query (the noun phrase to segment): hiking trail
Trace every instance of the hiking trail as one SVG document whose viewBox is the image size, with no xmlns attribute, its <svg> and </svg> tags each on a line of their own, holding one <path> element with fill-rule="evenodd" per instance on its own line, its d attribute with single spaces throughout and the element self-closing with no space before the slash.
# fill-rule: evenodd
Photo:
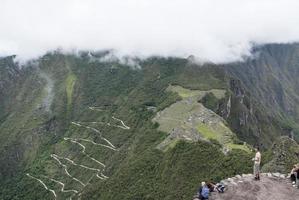
<svg viewBox="0 0 299 200">
<path fill-rule="evenodd" d="M 72 193 L 72 195 L 67 199 L 71 200 L 76 194 L 80 195 L 82 191 L 90 182 L 93 178 L 95 176 L 101 180 L 105 180 L 109 178 L 109 177 L 103 174 L 104 170 L 106 166 L 104 163 L 96 159 L 87 153 L 86 152 L 86 146 L 80 142 L 86 142 L 91 144 L 95 146 L 106 148 L 112 151 L 119 151 L 116 146 L 113 145 L 111 141 L 110 141 L 102 135 L 101 131 L 93 127 L 88 126 L 83 124 L 84 123 L 95 124 L 99 124 L 122 129 L 127 130 L 131 128 L 125 124 L 122 120 L 112 116 L 111 118 L 116 121 L 120 123 L 120 125 L 116 124 L 112 124 L 108 122 L 71 122 L 71 124 L 80 127 L 91 130 L 99 135 L 103 143 L 98 143 L 92 140 L 84 138 L 76 138 L 64 137 L 64 141 L 68 141 L 73 144 L 78 145 L 82 150 L 80 152 L 101 167 L 100 168 L 90 167 L 82 163 L 77 163 L 71 159 L 67 157 L 63 157 L 53 153 L 49 156 L 55 160 L 58 165 L 63 168 L 65 174 L 80 185 L 81 187 L 80 191 L 72 189 L 65 190 L 65 183 L 49 177 L 42 175 L 41 176 L 61 186 L 60 192 L 65 193 Z M 89 170 L 95 172 L 89 179 L 88 182 L 85 183 L 77 177 L 74 177 L 69 171 L 67 165 L 62 162 L 63 160 L 72 165 Z M 39 182 L 46 190 L 52 193 L 55 200 L 57 199 L 57 194 L 54 189 L 50 189 L 42 180 L 28 173 L 26 175 L 30 178 L 34 180 Z M 90 110 L 102 112 L 103 110 L 97 107 L 88 107 Z"/>
<path fill-rule="evenodd" d="M 56 199 L 57 195 L 55 191 L 51 189 L 49 189 L 45 183 L 40 179 L 37 178 L 33 176 L 28 173 L 26 175 L 30 178 L 35 180 L 39 182 L 41 183 L 39 184 L 42 184 L 45 189 L 50 192 L 54 195 L 54 199 Z"/>
</svg>

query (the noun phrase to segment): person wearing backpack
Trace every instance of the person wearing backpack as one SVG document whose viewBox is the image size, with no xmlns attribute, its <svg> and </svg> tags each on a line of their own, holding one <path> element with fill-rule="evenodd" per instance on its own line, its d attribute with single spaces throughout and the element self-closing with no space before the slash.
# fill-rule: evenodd
<svg viewBox="0 0 299 200">
<path fill-rule="evenodd" d="M 225 187 L 224 185 L 220 183 L 215 183 L 211 182 L 207 184 L 207 185 L 210 190 L 210 192 L 214 192 L 216 191 L 220 193 L 224 193 Z"/>
<path fill-rule="evenodd" d="M 205 182 L 202 182 L 198 192 L 198 198 L 201 200 L 205 200 L 209 198 L 210 189 L 209 188 Z"/>
</svg>

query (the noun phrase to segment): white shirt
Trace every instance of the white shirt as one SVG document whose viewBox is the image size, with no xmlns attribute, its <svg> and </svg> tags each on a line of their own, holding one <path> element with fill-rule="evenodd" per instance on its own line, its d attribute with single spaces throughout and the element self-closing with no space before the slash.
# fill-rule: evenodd
<svg viewBox="0 0 299 200">
<path fill-rule="evenodd" d="M 255 164 L 260 164 L 261 160 L 261 153 L 259 152 L 258 151 L 255 155 L 254 162 L 255 160 Z"/>
</svg>

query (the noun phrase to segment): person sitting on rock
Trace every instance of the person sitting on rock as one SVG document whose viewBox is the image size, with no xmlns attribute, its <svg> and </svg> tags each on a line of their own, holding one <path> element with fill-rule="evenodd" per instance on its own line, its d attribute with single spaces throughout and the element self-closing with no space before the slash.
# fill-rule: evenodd
<svg viewBox="0 0 299 200">
<path fill-rule="evenodd" d="M 210 192 L 214 192 L 216 189 L 215 183 L 211 182 L 209 182 L 208 184 L 207 182 L 207 187 L 208 187 Z"/>
<path fill-rule="evenodd" d="M 251 159 L 254 161 L 254 170 L 253 170 L 254 172 L 255 180 L 260 180 L 260 168 L 261 158 L 261 154 L 259 150 L 259 147 L 257 147 L 256 150 L 255 158 Z"/>
<path fill-rule="evenodd" d="M 215 183 L 211 182 L 207 184 L 208 188 L 209 188 L 210 192 L 216 192 L 216 191 L 220 193 L 223 193 L 225 188 L 225 187 L 224 185 L 220 183 Z"/>
<path fill-rule="evenodd" d="M 204 182 L 202 182 L 200 187 L 198 191 L 198 199 L 203 200 L 205 200 L 209 198 L 209 195 L 210 191 L 206 183 Z"/>
<path fill-rule="evenodd" d="M 290 176 L 293 186 L 296 186 L 296 180 L 298 180 L 299 178 L 299 164 L 295 164 L 297 165 L 294 165 L 291 171 L 291 176 Z"/>
</svg>

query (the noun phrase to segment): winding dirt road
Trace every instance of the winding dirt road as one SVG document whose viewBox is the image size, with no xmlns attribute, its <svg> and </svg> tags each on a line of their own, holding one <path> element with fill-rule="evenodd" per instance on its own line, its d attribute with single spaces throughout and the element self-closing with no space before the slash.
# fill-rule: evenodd
<svg viewBox="0 0 299 200">
<path fill-rule="evenodd" d="M 70 189 L 72 190 L 65 190 L 65 184 L 60 181 L 56 180 L 52 178 L 46 177 L 45 175 L 45 179 L 46 178 L 60 185 L 61 185 L 61 190 L 60 191 L 64 193 L 70 193 L 68 192 L 78 193 L 78 191 L 76 190 Z"/>
<path fill-rule="evenodd" d="M 49 189 L 45 183 L 40 179 L 37 178 L 33 176 L 28 173 L 26 175 L 32 179 L 36 180 L 37 181 L 41 184 L 42 184 L 42 185 L 45 189 L 53 194 L 55 200 L 57 197 L 57 195 L 55 191 L 51 189 Z"/>
<path fill-rule="evenodd" d="M 94 176 L 102 180 L 108 179 L 110 177 L 104 176 L 103 172 L 105 168 L 105 164 L 94 158 L 85 152 L 86 148 L 81 142 L 81 141 L 90 143 L 96 146 L 107 148 L 113 151 L 119 151 L 108 139 L 106 139 L 98 129 L 82 124 L 83 123 L 97 124 L 101 124 L 109 126 L 124 129 L 129 131 L 130 127 L 126 125 L 123 121 L 113 116 L 111 118 L 121 123 L 119 124 L 113 125 L 109 123 L 101 122 L 71 122 L 73 125 L 91 130 L 95 132 L 99 135 L 101 140 L 105 141 L 105 144 L 95 142 L 91 140 L 83 138 L 69 138 L 65 137 L 64 140 L 69 141 L 74 144 L 78 145 L 82 150 L 81 152 L 90 159 L 102 167 L 100 168 L 96 168 L 90 167 L 80 163 L 77 163 L 69 158 L 59 156 L 55 154 L 51 154 L 51 158 L 53 158 L 58 164 L 60 166 L 64 169 L 65 174 L 75 181 L 81 185 L 82 189 L 80 190 L 81 192 Z M 89 170 L 96 172 L 89 180 L 87 183 L 83 183 L 82 181 L 75 177 L 71 175 L 68 169 L 67 165 L 66 165 L 60 161 L 64 160 L 71 164 L 71 165 L 80 167 Z M 73 193 L 69 198 L 71 200 L 76 194 L 80 195 L 79 191 L 73 189 L 65 190 L 65 184 L 62 182 L 46 176 L 41 175 L 45 178 L 61 186 L 60 192 L 67 193 Z M 57 195 L 55 190 L 51 189 L 40 179 L 28 173 L 26 175 L 30 178 L 34 180 L 39 182 L 46 190 L 52 193 L 55 200 L 57 199 Z M 99 111 L 104 111 L 99 108 L 95 107 L 89 107 L 90 110 Z"/>
<path fill-rule="evenodd" d="M 75 181 L 79 183 L 83 186 L 85 187 L 86 186 L 83 182 L 76 178 L 71 175 L 68 170 L 67 166 L 60 161 L 60 159 L 64 159 L 60 157 L 55 154 L 51 154 L 51 157 L 58 162 L 58 164 L 64 168 L 65 174 Z"/>
<path fill-rule="evenodd" d="M 82 151 L 81 152 L 89 158 L 99 164 L 104 167 L 106 167 L 105 164 L 104 164 L 101 162 L 92 157 L 88 154 L 85 152 L 86 148 L 83 144 L 80 143 L 76 140 L 80 140 L 80 139 L 64 138 L 64 140 L 69 140 L 73 143 L 78 144 L 82 149 Z M 67 160 L 71 160 L 69 159 L 67 158 Z"/>
<path fill-rule="evenodd" d="M 109 140 L 102 136 L 102 134 L 99 130 L 92 127 L 83 125 L 77 122 L 72 122 L 72 124 L 80 127 L 85 127 L 83 128 L 89 129 L 99 134 L 100 138 L 106 142 L 111 148 L 116 149 L 116 148 Z"/>
</svg>

